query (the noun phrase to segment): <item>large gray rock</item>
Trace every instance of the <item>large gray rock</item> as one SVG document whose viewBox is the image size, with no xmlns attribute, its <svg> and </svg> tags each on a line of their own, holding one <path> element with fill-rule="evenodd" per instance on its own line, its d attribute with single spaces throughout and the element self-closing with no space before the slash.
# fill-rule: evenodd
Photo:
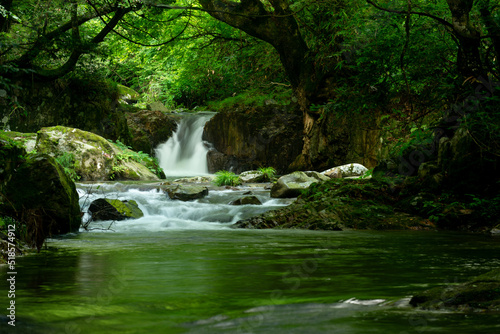
<svg viewBox="0 0 500 334">
<path fill-rule="evenodd" d="M 358 163 L 350 163 L 352 164 L 347 164 L 339 166 L 326 170 L 321 173 L 322 174 L 329 176 L 333 178 L 335 178 L 329 175 L 338 175 L 340 174 L 343 178 L 363 176 L 368 170 L 366 167 Z"/>
<path fill-rule="evenodd" d="M 255 196 L 251 195 L 252 196 L 246 196 L 238 199 L 231 202 L 230 205 L 262 205 L 261 201 Z"/>
<path fill-rule="evenodd" d="M 304 172 L 298 171 L 282 176 L 278 180 L 271 189 L 271 197 L 276 198 L 290 198 L 299 196 L 303 190 L 307 189 L 313 183 L 318 182 L 325 181 L 329 179 L 328 177 L 317 172 L 311 171 Z"/>
<path fill-rule="evenodd" d="M 137 219 L 143 217 L 144 213 L 140 209 L 136 201 L 133 200 L 123 201 L 116 199 L 101 198 L 92 202 L 89 208 L 89 213 L 90 211 L 93 220 L 114 220 Z"/>
<path fill-rule="evenodd" d="M 263 182 L 264 180 L 264 175 L 262 172 L 255 170 L 251 170 L 253 171 L 248 171 L 242 172 L 239 176 L 241 182 L 244 183 L 256 183 Z"/>
<path fill-rule="evenodd" d="M 134 154 L 132 150 L 123 149 L 101 137 L 95 134 L 77 129 L 59 126 L 54 127 L 43 128 L 38 132 L 36 150 L 41 153 L 45 153 L 54 156 L 61 156 L 65 154 L 70 154 L 73 156 L 75 172 L 81 177 L 81 181 L 124 180 L 158 180 L 158 177 L 154 174 L 144 165 L 131 158 Z"/>
<path fill-rule="evenodd" d="M 174 187 L 166 189 L 168 195 L 170 199 L 176 200 L 187 201 L 202 198 L 208 195 L 208 187 L 203 186 L 191 185 L 178 185 Z"/>
</svg>

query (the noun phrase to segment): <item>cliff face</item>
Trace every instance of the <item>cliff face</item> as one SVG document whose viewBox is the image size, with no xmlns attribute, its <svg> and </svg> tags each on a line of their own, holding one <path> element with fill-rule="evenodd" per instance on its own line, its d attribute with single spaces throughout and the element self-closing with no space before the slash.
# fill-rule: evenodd
<svg viewBox="0 0 500 334">
<path fill-rule="evenodd" d="M 219 170 L 231 170 L 237 173 L 264 166 L 270 166 L 275 168 L 279 174 L 297 170 L 323 170 L 336 166 L 348 163 L 360 163 L 370 168 L 376 166 L 380 148 L 380 131 L 378 127 L 378 122 L 375 118 L 367 122 L 361 122 L 349 116 L 338 116 L 331 113 L 326 114 L 307 131 L 306 139 L 307 151 L 304 145 L 304 119 L 302 113 L 297 109 L 291 106 L 281 106 L 275 105 L 246 110 L 242 112 L 222 112 L 213 117 L 205 126 L 203 139 L 209 142 L 213 147 L 208 156 L 209 171 L 213 173 Z"/>
<path fill-rule="evenodd" d="M 301 153 L 303 144 L 302 137 L 303 127 L 301 113 L 293 107 L 289 106 L 272 105 L 263 107 L 249 109 L 243 112 L 222 112 L 217 114 L 205 125 L 203 139 L 211 144 L 212 148 L 208 155 L 209 172 L 213 173 L 219 170 L 230 170 L 237 173 L 261 167 L 274 167 L 280 174 L 289 171 L 289 166 Z"/>
</svg>

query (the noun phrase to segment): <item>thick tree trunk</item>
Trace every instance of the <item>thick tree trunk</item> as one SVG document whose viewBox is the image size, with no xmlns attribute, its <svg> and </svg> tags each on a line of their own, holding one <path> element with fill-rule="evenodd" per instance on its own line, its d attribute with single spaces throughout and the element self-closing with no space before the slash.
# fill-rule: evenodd
<svg viewBox="0 0 500 334">
<path fill-rule="evenodd" d="M 324 73 L 318 73 L 313 60 L 309 54 L 309 49 L 302 36 L 296 20 L 287 0 L 269 0 L 273 9 L 267 10 L 259 0 L 242 0 L 238 2 L 223 0 L 199 0 L 200 4 L 211 16 L 270 44 L 276 49 L 280 56 L 281 61 L 303 112 L 304 122 L 304 144 L 301 158 L 297 160 L 296 165 L 298 169 L 312 168 L 309 154 L 311 147 L 312 130 L 316 125 L 319 115 L 310 111 L 309 107 L 313 103 L 318 104 L 325 101 L 328 96 L 322 95 L 325 86 Z"/>
<path fill-rule="evenodd" d="M 447 0 L 448 6 L 452 15 L 452 21 L 453 31 L 459 42 L 459 47 L 457 63 L 458 69 L 461 74 L 467 77 L 473 76 L 476 77 L 485 76 L 486 72 L 483 65 L 480 54 L 480 32 L 470 23 L 470 15 L 474 2 L 473 0 Z"/>
<path fill-rule="evenodd" d="M 272 11 L 265 8 L 263 3 L 258 0 L 243 0 L 239 2 L 220 0 L 199 0 L 200 4 L 211 16 L 270 44 L 276 49 L 292 86 L 302 107 L 306 109 L 310 103 L 317 102 L 318 83 L 321 79 L 321 74 L 316 73 L 314 65 L 308 54 L 309 50 L 302 36 L 295 17 L 286 0 L 271 0 Z"/>
</svg>

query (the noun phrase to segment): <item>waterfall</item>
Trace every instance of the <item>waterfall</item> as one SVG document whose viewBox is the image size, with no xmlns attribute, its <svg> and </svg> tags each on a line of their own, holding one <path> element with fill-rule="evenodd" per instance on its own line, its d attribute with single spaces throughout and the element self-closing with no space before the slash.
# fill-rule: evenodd
<svg viewBox="0 0 500 334">
<path fill-rule="evenodd" d="M 202 139 L 203 129 L 205 124 L 215 113 L 185 114 L 178 124 L 177 130 L 169 140 L 156 148 L 155 152 L 160 164 L 164 171 L 166 176 L 192 176 L 208 174 L 207 158 L 206 157 L 208 150 Z"/>
</svg>

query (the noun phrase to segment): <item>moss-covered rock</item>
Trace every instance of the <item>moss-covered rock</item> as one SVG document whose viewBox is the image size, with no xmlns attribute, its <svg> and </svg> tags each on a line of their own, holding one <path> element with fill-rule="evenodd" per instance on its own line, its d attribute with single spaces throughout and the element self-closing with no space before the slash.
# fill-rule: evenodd
<svg viewBox="0 0 500 334">
<path fill-rule="evenodd" d="M 428 220 L 395 210 L 396 198 L 391 195 L 388 184 L 374 179 L 366 180 L 332 179 L 323 182 L 312 184 L 296 201 L 286 208 L 268 212 L 249 219 L 237 222 L 234 227 L 247 228 L 297 228 L 317 230 L 371 229 L 431 229 L 435 227 Z"/>
<path fill-rule="evenodd" d="M 131 88 L 125 86 L 120 84 L 117 84 L 116 88 L 119 95 L 119 98 L 129 104 L 137 103 L 140 97 L 140 94 L 136 91 Z"/>
<path fill-rule="evenodd" d="M 143 164 L 134 159 L 138 155 L 125 147 L 120 147 L 93 133 L 72 128 L 57 126 L 56 127 L 42 128 L 38 133 L 36 148 L 38 152 L 45 153 L 57 157 L 65 155 L 72 155 L 74 164 L 73 168 L 76 174 L 81 177 L 81 181 L 116 180 L 158 180 L 158 177 L 149 170 L 145 163 Z"/>
<path fill-rule="evenodd" d="M 0 139 L 6 139 L 11 140 L 18 146 L 23 147 L 26 151 L 27 152 L 31 152 L 35 149 L 37 134 L 35 133 L 24 133 L 12 131 L 0 131 Z"/>
<path fill-rule="evenodd" d="M 142 211 L 139 207 L 136 201 L 132 200 L 123 201 L 116 199 L 101 198 L 93 201 L 89 207 L 89 211 L 91 214 L 93 220 L 114 220 L 137 219 L 143 217 L 144 215 Z"/>
<path fill-rule="evenodd" d="M 500 268 L 474 278 L 470 281 L 463 284 L 443 287 L 438 287 L 428 290 L 413 297 L 410 302 L 411 305 L 429 309 L 451 308 L 463 310 L 478 309 L 484 309 L 500 311 Z"/>
<path fill-rule="evenodd" d="M 33 154 L 17 164 L 15 169 L 9 171 L 8 176 L 2 181 L 1 191 L 6 200 L 0 207 L 0 214 L 14 217 L 26 226 L 26 241 L 39 248 L 47 236 L 78 231 L 81 221 L 81 214 L 78 201 L 79 197 L 74 184 L 57 161 L 53 157 L 43 154 Z"/>
</svg>

